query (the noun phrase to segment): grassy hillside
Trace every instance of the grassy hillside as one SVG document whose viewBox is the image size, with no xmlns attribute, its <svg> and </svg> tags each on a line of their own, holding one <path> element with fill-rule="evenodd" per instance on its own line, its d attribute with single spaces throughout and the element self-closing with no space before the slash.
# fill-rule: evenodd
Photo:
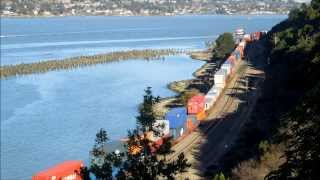
<svg viewBox="0 0 320 180">
<path fill-rule="evenodd" d="M 263 87 L 263 91 L 249 123 L 244 130 L 235 147 L 234 153 L 229 153 L 225 162 L 224 172 L 232 179 L 312 179 L 319 179 L 318 173 L 320 169 L 320 98 L 320 0 L 314 0 L 308 5 L 303 5 L 298 9 L 291 11 L 288 19 L 277 25 L 269 32 L 267 37 L 259 43 L 263 43 L 268 50 L 267 54 L 270 65 L 265 69 L 266 77 Z"/>
</svg>

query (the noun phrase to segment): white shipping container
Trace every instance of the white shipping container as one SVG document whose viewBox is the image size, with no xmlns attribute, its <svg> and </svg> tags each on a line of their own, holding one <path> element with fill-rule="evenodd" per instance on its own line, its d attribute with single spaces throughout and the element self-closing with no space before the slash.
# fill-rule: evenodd
<svg viewBox="0 0 320 180">
<path fill-rule="evenodd" d="M 225 83 L 220 83 L 216 84 L 217 87 L 223 89 L 225 87 Z"/>
<path fill-rule="evenodd" d="M 214 84 L 208 92 L 209 93 L 210 92 L 217 93 L 217 89 L 215 85 Z"/>
<path fill-rule="evenodd" d="M 222 69 L 226 70 L 228 75 L 231 73 L 231 64 L 227 64 L 225 63 L 221 66 L 221 70 Z"/>
<path fill-rule="evenodd" d="M 220 95 L 223 88 L 219 87 L 215 87 L 215 91 L 217 92 L 217 97 Z"/>
<path fill-rule="evenodd" d="M 205 97 L 205 110 L 207 110 L 211 108 L 215 101 L 215 98 L 211 98 L 207 97 L 206 99 Z"/>
<path fill-rule="evenodd" d="M 218 97 L 217 94 L 208 94 L 205 96 L 205 100 L 208 99 L 213 99 L 214 100 Z"/>
<path fill-rule="evenodd" d="M 224 85 L 226 80 L 227 75 L 227 71 L 223 69 L 221 69 L 215 73 L 214 78 L 215 85 L 218 86 L 217 84 L 222 84 Z M 222 85 L 218 85 L 220 86 Z"/>
<path fill-rule="evenodd" d="M 214 94 L 218 97 L 219 96 L 222 89 L 221 87 L 218 87 L 215 85 L 213 86 L 212 87 L 207 94 Z"/>
<path fill-rule="evenodd" d="M 244 37 L 244 39 L 251 39 L 251 38 L 250 34 L 245 34 Z"/>
</svg>

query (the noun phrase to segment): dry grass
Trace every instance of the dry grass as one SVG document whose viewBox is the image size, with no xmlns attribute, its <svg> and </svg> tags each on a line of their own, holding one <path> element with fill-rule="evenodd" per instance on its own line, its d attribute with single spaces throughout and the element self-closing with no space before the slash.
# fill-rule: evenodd
<svg viewBox="0 0 320 180">
<path fill-rule="evenodd" d="M 263 180 L 266 175 L 270 172 L 277 169 L 285 160 L 283 156 L 283 153 L 284 149 L 282 145 L 270 145 L 270 146 L 267 151 L 263 153 L 259 160 L 250 159 L 241 163 L 235 168 L 232 170 L 231 179 L 234 180 Z"/>
</svg>

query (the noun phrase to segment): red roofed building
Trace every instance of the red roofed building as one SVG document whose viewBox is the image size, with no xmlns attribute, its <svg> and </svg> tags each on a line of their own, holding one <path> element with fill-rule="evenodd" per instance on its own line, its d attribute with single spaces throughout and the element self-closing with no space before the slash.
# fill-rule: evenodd
<svg viewBox="0 0 320 180">
<path fill-rule="evenodd" d="M 43 171 L 39 172 L 33 176 L 32 175 L 32 180 L 82 180 L 81 176 L 79 175 L 80 171 L 80 168 L 83 167 L 83 161 L 75 160 L 71 160 L 73 161 L 66 161 L 48 169 Z"/>
</svg>

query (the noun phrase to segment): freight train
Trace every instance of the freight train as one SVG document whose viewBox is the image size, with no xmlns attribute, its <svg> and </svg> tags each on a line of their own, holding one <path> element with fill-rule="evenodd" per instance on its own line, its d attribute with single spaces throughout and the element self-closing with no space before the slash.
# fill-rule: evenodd
<svg viewBox="0 0 320 180">
<path fill-rule="evenodd" d="M 153 127 L 157 132 L 156 134 L 152 132 L 147 132 L 147 138 L 154 144 L 152 144 L 154 148 L 160 147 L 163 142 L 164 138 L 172 137 L 175 143 L 177 143 L 187 135 L 194 131 L 207 116 L 207 112 L 213 107 L 222 93 L 229 79 L 233 77 L 238 67 L 239 63 L 244 57 L 244 50 L 248 43 L 259 40 L 267 33 L 265 32 L 257 32 L 250 34 L 244 34 L 243 28 L 237 31 L 237 36 L 242 38 L 236 44 L 236 48 L 224 62 L 216 72 L 214 76 L 214 85 L 210 88 L 206 94 L 201 94 L 194 96 L 188 100 L 187 107 L 171 108 L 163 120 L 156 120 Z M 53 167 L 35 174 L 32 178 L 32 180 L 49 180 L 62 179 L 79 180 L 82 178 L 79 176 L 80 168 L 84 166 L 82 161 L 67 161 Z M 128 152 L 134 154 L 139 153 L 142 147 L 129 147 Z"/>
<path fill-rule="evenodd" d="M 215 73 L 214 78 L 214 85 L 210 88 L 206 94 L 199 94 L 190 98 L 187 103 L 187 107 L 182 107 L 174 108 L 170 109 L 163 120 L 157 120 L 157 125 L 162 123 L 166 125 L 162 134 L 166 137 L 171 136 L 176 144 L 187 135 L 194 131 L 197 127 L 207 116 L 208 111 L 212 108 L 217 101 L 226 86 L 228 80 L 230 80 L 234 75 L 238 67 L 241 60 L 244 59 L 244 51 L 248 43 L 259 40 L 267 33 L 265 32 L 255 32 L 250 34 L 244 34 L 242 39 L 237 43 L 234 50 Z M 160 137 L 154 138 L 154 139 L 158 146 L 161 145 L 160 140 L 163 137 L 159 136 Z M 169 128 L 169 131 L 166 129 Z"/>
</svg>

